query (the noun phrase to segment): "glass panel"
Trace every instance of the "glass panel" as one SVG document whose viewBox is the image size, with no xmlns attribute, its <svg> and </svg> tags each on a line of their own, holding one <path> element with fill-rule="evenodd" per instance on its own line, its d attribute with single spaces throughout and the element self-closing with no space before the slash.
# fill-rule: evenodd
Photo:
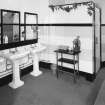
<svg viewBox="0 0 105 105">
<path fill-rule="evenodd" d="M 4 23 L 7 24 L 14 24 L 14 23 L 18 24 L 19 22 L 19 13 L 17 13 L 11 12 L 3 11 L 3 25 Z"/>
<path fill-rule="evenodd" d="M 19 25 L 3 25 L 3 43 L 10 43 L 19 41 Z"/>
<path fill-rule="evenodd" d="M 25 40 L 25 33 L 24 26 L 21 26 L 21 31 L 20 40 L 23 41 Z"/>
<path fill-rule="evenodd" d="M 37 30 L 37 26 L 26 26 L 26 40 L 35 39 L 37 39 L 37 33 L 38 35 Z"/>
<path fill-rule="evenodd" d="M 96 56 L 95 54 L 96 58 L 96 71 L 97 73 L 100 68 L 100 12 L 98 8 L 95 8 L 95 48 Z"/>
<path fill-rule="evenodd" d="M 37 22 L 36 18 L 38 18 L 36 16 L 38 15 L 26 14 L 26 24 L 36 24 Z"/>
</svg>

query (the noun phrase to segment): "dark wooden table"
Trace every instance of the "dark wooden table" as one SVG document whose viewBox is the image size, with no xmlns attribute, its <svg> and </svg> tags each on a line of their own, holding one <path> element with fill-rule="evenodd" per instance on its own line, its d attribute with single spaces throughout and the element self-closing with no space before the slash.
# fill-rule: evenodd
<svg viewBox="0 0 105 105">
<path fill-rule="evenodd" d="M 76 52 L 72 50 L 71 50 L 58 49 L 53 52 L 56 52 L 57 68 L 57 72 L 56 70 L 57 79 L 59 75 L 58 62 L 61 62 L 61 69 L 63 67 L 63 63 L 73 64 L 74 66 L 73 72 L 74 82 L 76 82 L 77 78 L 78 76 L 79 78 L 79 53 L 82 51 L 76 51 Z M 70 59 L 63 56 L 63 54 L 66 54 L 74 56 L 73 57 L 73 59 Z M 78 62 L 78 68 L 76 71 L 76 65 Z M 58 54 L 61 54 L 61 56 L 59 59 Z M 61 71 L 63 71 L 62 69 Z"/>
</svg>

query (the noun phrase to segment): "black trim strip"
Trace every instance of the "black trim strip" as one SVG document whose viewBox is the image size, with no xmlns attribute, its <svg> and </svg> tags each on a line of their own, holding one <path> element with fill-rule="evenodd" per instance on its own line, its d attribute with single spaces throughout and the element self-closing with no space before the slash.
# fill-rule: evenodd
<svg viewBox="0 0 105 105">
<path fill-rule="evenodd" d="M 101 24 L 101 26 L 105 26 L 105 24 Z"/>
<path fill-rule="evenodd" d="M 76 23 L 70 23 L 72 24 L 63 23 L 56 23 L 50 24 L 51 23 L 47 24 L 38 24 L 38 26 L 92 26 L 92 24 L 90 23 L 78 23 L 80 24 Z"/>
<path fill-rule="evenodd" d="M 20 25 L 20 23 L 15 23 L 11 24 L 13 23 L 7 23 L 9 24 L 5 23 L 1 23 L 4 25 Z"/>
<path fill-rule="evenodd" d="M 1 11 L 8 12 L 20 13 L 20 11 L 11 10 L 5 9 L 1 9 Z"/>
<path fill-rule="evenodd" d="M 28 24 L 20 23 L 20 27 L 21 26 L 26 26 L 24 25 L 31 26 L 29 25 L 33 26 L 32 25 L 45 26 L 92 26 L 92 24 L 90 23 L 81 23 L 77 24 L 79 23 L 74 23 L 70 24 L 69 22 L 69 24 L 65 23 L 56 23 L 50 24 L 52 23 L 47 23 L 43 24 L 45 23 L 37 24 Z M 16 23 L 12 24 L 8 24 L 4 23 L 3 25 L 19 25 L 19 24 Z M 105 26 L 105 24 L 101 24 L 101 26 Z M 1 25 L 1 24 L 0 23 L 0 25 Z"/>
<path fill-rule="evenodd" d="M 37 13 L 25 12 L 24 13 L 24 14 L 31 15 L 39 15 Z"/>
<path fill-rule="evenodd" d="M 32 40 L 28 40 L 16 42 L 12 43 L 14 42 L 11 43 L 3 44 L 0 45 L 0 50 L 2 50 L 12 48 L 26 45 L 33 44 L 38 42 L 38 39 L 34 39 Z"/>
</svg>

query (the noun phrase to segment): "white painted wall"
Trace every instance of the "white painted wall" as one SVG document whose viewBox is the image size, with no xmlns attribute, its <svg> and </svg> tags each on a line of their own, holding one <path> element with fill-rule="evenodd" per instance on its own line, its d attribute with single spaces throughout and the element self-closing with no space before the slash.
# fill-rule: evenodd
<svg viewBox="0 0 105 105">
<path fill-rule="evenodd" d="M 39 19 L 39 23 L 47 23 L 49 18 L 49 14 L 50 16 L 49 12 L 50 10 L 48 6 L 49 4 L 49 0 L 43 0 L 45 1 L 39 0 L 1 0 L 0 3 L 0 8 L 3 9 L 7 9 L 16 10 L 21 12 L 21 17 L 22 17 L 21 21 L 23 24 L 23 14 L 25 11 L 29 12 L 33 12 L 38 13 Z M 99 6 L 100 7 L 102 8 L 102 23 L 105 24 L 105 1 L 103 0 L 94 0 Z M 43 34 L 42 35 L 46 33 L 47 37 L 46 35 L 47 39 L 49 37 L 48 34 L 50 32 L 49 28 L 44 27 L 44 31 L 39 33 Z M 103 34 L 102 33 L 102 38 L 105 38 L 105 31 L 103 28 L 102 32 Z M 105 57 L 105 52 L 104 49 L 102 55 L 103 57 L 103 61 Z M 66 3 L 71 3 L 69 2 L 71 1 L 67 0 Z M 103 43 L 104 46 L 104 39 L 101 40 L 103 40 L 102 44 Z M 103 45 L 102 49 L 104 47 Z"/>
<path fill-rule="evenodd" d="M 43 0 L 45 1 L 39 0 L 1 0 L 0 3 L 0 8 L 3 9 L 3 8 L 6 9 L 18 10 L 22 12 L 26 11 L 29 12 L 35 12 L 39 14 L 39 22 L 45 22 L 45 20 L 47 20 L 49 12 L 48 7 L 49 9 L 48 4 L 49 6 L 49 0 Z M 94 0 L 102 10 L 102 23 L 105 24 L 105 18 L 104 20 L 105 16 L 105 1 L 103 0 Z M 70 3 L 70 0 L 66 0 L 66 3 Z M 64 0 L 60 0 L 62 1 Z"/>
<path fill-rule="evenodd" d="M 44 34 L 39 33 L 40 40 L 38 41 L 47 46 L 47 49 L 45 53 L 43 53 L 41 59 L 51 63 L 56 63 L 56 56 L 54 51 L 56 48 L 57 50 L 60 45 L 62 45 L 69 46 L 71 50 L 73 47 L 73 43 L 72 43 L 74 38 L 78 35 L 80 36 L 81 44 L 81 51 L 82 51 L 80 55 L 80 70 L 85 72 L 92 73 L 93 73 L 93 61 L 92 57 L 93 59 L 93 55 L 92 51 L 93 53 L 92 44 L 93 43 L 92 36 L 92 27 L 71 27 L 65 26 L 67 27 L 59 26 L 50 26 L 50 29 L 49 27 L 44 27 L 46 28 L 40 27 L 39 27 L 41 31 L 39 32 L 43 32 L 44 29 L 48 29 L 49 28 L 49 32 L 45 32 Z M 68 64 L 64 64 L 64 66 L 68 67 L 72 67 L 73 69 L 73 66 Z M 68 58 L 72 58 L 72 56 L 65 56 Z"/>
<path fill-rule="evenodd" d="M 93 18 L 91 17 L 93 16 L 88 16 L 90 15 L 86 12 L 88 11 L 87 6 L 79 6 L 78 9 L 72 10 L 69 12 L 63 11 L 62 9 L 56 10 L 54 10 L 54 13 L 50 8 L 49 15 L 50 13 L 49 19 L 47 23 L 68 23 L 66 24 L 71 23 L 92 23 Z"/>
</svg>

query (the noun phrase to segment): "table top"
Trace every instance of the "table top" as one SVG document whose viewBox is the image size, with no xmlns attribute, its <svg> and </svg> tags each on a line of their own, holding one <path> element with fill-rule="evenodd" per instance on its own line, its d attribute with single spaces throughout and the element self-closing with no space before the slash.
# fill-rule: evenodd
<svg viewBox="0 0 105 105">
<path fill-rule="evenodd" d="M 58 50 L 53 51 L 57 53 L 62 53 L 66 54 L 75 55 L 79 54 L 81 51 L 76 51 L 76 52 L 73 50 L 68 50 L 60 49 L 56 49 Z"/>
</svg>

